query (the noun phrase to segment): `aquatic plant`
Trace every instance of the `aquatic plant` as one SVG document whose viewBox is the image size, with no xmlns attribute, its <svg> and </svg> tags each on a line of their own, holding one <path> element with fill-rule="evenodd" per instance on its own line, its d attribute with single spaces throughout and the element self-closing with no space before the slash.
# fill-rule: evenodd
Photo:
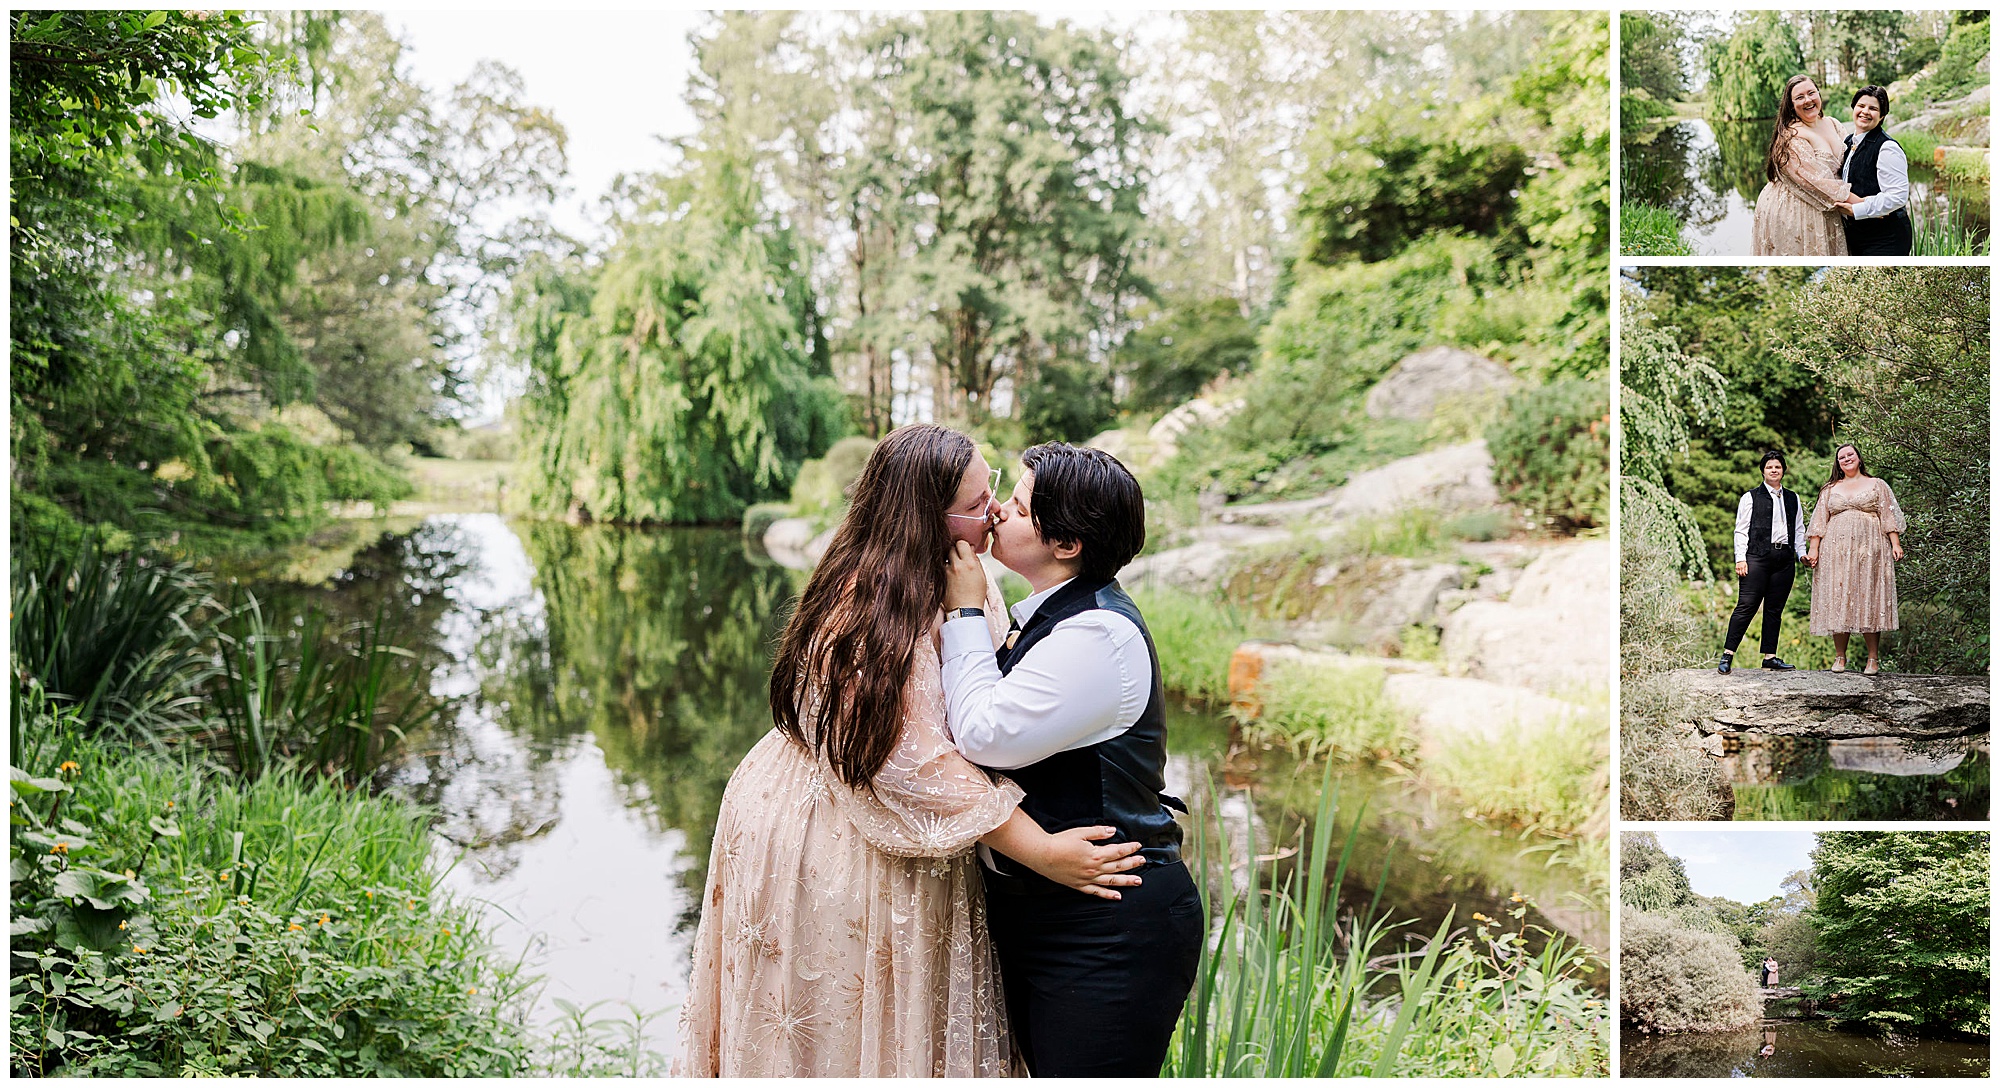
<svg viewBox="0 0 2000 1088">
<path fill-rule="evenodd" d="M 1626 256 L 1694 256 L 1695 251 L 1682 234 L 1683 225 L 1679 215 L 1668 209 L 1642 203 L 1628 201 L 1621 203 L 1619 216 L 1620 252 Z"/>
<path fill-rule="evenodd" d="M 1327 772 L 1308 843 L 1300 843 L 1296 867 L 1273 886 L 1264 887 L 1254 843 L 1233 844 L 1219 820 L 1197 822 L 1191 852 L 1213 931 L 1171 1047 L 1162 1076 L 1309 1077 L 1356 1075 L 1506 1076 L 1517 1072 L 1550 1075 L 1604 1075 L 1607 1071 L 1608 1015 L 1603 1001 L 1576 977 L 1591 963 L 1591 952 L 1552 934 L 1539 953 L 1529 953 L 1523 896 L 1508 923 L 1475 914 L 1469 930 L 1454 929 L 1452 914 L 1419 946 L 1390 951 L 1400 924 L 1378 915 L 1382 882 L 1367 907 L 1343 909 L 1338 897 L 1366 813 L 1357 816 L 1335 858 L 1337 795 Z"/>
<path fill-rule="evenodd" d="M 1912 200 L 1909 206 L 1913 230 L 1911 256 L 1981 256 L 1990 252 L 1990 240 L 1973 230 L 1962 207 L 1948 199 L 1941 202 L 1942 208 L 1934 207 L 1926 200 Z"/>
</svg>

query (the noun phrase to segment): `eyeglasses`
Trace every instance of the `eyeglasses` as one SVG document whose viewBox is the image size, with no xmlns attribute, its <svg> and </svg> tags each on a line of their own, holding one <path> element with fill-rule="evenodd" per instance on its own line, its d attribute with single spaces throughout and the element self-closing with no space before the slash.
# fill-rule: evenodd
<svg viewBox="0 0 2000 1088">
<path fill-rule="evenodd" d="M 990 525 L 994 524 L 995 518 L 992 514 L 984 513 L 977 515 L 965 515 L 946 512 L 946 517 L 967 520 L 974 520 Z M 990 472 L 989 486 L 987 490 L 990 499 L 997 499 L 997 491 L 1001 478 L 1002 473 L 1000 469 L 994 467 Z"/>
</svg>

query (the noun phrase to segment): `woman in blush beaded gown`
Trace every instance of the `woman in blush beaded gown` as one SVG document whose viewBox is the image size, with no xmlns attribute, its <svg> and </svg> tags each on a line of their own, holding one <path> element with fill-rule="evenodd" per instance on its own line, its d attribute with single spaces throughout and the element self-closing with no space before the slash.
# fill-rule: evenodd
<svg viewBox="0 0 2000 1088">
<path fill-rule="evenodd" d="M 1848 256 L 1843 216 L 1851 216 L 1859 199 L 1838 174 L 1846 133 L 1837 121 L 1825 115 L 1817 84 L 1805 75 L 1796 75 L 1785 84 L 1779 104 L 1779 114 L 1767 152 L 1765 172 L 1768 182 L 1756 199 L 1753 217 L 1753 253 L 1757 256 Z"/>
<path fill-rule="evenodd" d="M 974 847 L 983 842 L 1066 886 L 1110 899 L 1137 882 L 1137 843 L 1095 846 L 1114 829 L 1088 826 L 1049 836 L 1018 808 L 1022 789 L 965 761 L 947 733 L 939 650 L 947 556 L 959 538 L 982 548 L 993 513 L 995 477 L 967 435 L 921 423 L 893 431 L 877 446 L 854 486 L 851 506 L 784 630 L 769 689 L 776 725 L 746 756 L 731 777 L 718 815 L 682 1028 L 685 1048 L 675 1071 L 691 1076 L 954 1077 L 1013 1075 L 1021 1069 L 1005 1017 Z M 1005 631 L 997 590 L 990 586 L 985 614 L 997 646 Z"/>
<path fill-rule="evenodd" d="M 1899 625 L 1894 564 L 1905 555 L 1899 540 L 1907 525 L 1891 489 L 1883 480 L 1869 475 L 1857 447 L 1845 443 L 1836 450 L 1831 480 L 1821 489 L 1807 533 L 1809 547 L 1805 562 L 1815 570 L 1810 616 L 1810 632 L 1816 636 L 1831 635 L 1836 648 L 1833 672 L 1844 672 L 1850 634 L 1862 633 L 1867 653 L 1864 675 L 1878 674 L 1880 632 L 1896 630 Z"/>
</svg>

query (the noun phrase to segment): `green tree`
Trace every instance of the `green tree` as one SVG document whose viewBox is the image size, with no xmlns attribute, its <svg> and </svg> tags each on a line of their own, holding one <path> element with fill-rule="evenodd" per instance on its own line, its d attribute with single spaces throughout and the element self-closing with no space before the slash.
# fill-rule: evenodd
<svg viewBox="0 0 2000 1088">
<path fill-rule="evenodd" d="M 1654 544 L 1666 549 L 1675 567 L 1695 576 L 1706 576 L 1708 560 L 1694 516 L 1665 480 L 1668 461 L 1688 447 L 1691 422 L 1698 424 L 1715 418 L 1725 403 L 1725 385 L 1720 374 L 1702 358 L 1684 353 L 1677 342 L 1679 329 L 1656 325 L 1627 295 L 1621 370 L 1621 492 L 1628 506 L 1644 506 L 1652 515 L 1645 520 L 1666 536 Z"/>
<path fill-rule="evenodd" d="M 628 523 L 689 523 L 734 520 L 749 503 L 785 495 L 801 461 L 824 450 L 845 428 L 843 407 L 813 343 L 806 314 L 816 306 L 786 231 L 769 228 L 758 214 L 757 192 L 739 162 L 704 155 L 679 174 L 644 179 L 626 190 L 629 206 L 614 225 L 617 237 L 599 268 L 549 268 L 522 286 L 513 339 L 530 370 L 527 421 L 533 503 L 543 511 Z"/>
<path fill-rule="evenodd" d="M 1871 472 L 1890 480 L 1910 525 L 1904 540 L 1908 558 L 1898 571 L 1898 594 L 1916 621 L 1889 645 L 1899 667 L 1982 674 L 1987 670 L 1990 592 L 1987 574 L 1990 473 L 1984 427 L 1990 405 L 1988 272 L 1969 268 L 1834 269 L 1789 297 L 1784 313 L 1789 333 L 1774 353 L 1786 363 L 1824 379 L 1844 409 L 1835 440 L 1854 441 L 1863 451 Z M 1802 484 L 1815 489 L 1826 477 Z"/>
<path fill-rule="evenodd" d="M 1833 999 L 1826 1007 L 1833 1018 L 1883 1029 L 1923 1033 L 1963 1031 L 1985 1034 L 1989 1026 L 1989 836 L 1983 832 L 1898 832 L 1820 831 L 1812 857 L 1816 900 L 1809 912 L 1824 981 L 1818 988 Z"/>
<path fill-rule="evenodd" d="M 1241 313 L 1235 299 L 1225 296 L 1171 298 L 1157 307 L 1141 304 L 1134 317 L 1146 323 L 1129 333 L 1117 352 L 1116 367 L 1129 384 L 1122 406 L 1140 412 L 1169 409 L 1194 397 L 1202 387 L 1220 374 L 1241 374 L 1249 370 L 1257 358 L 1257 326 Z"/>
<path fill-rule="evenodd" d="M 1705 57 L 1709 73 L 1708 96 L 1710 115 L 1720 119 L 1734 120 L 1776 117 L 1784 81 L 1805 70 L 1805 57 L 1795 28 L 1777 11 L 1740 12 L 1729 34 L 1709 41 Z"/>
<path fill-rule="evenodd" d="M 1628 12 L 1620 13 L 1620 90 L 1627 94 L 1640 91 L 1657 102 L 1677 101 L 1687 93 L 1687 74 L 1680 46 L 1686 35 L 1686 16 L 1679 12 Z"/>
</svg>

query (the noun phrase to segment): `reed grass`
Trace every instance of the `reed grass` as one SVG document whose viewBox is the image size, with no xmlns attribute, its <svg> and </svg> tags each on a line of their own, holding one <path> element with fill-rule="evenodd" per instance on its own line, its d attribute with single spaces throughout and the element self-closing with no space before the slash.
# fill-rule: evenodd
<svg viewBox="0 0 2000 1088">
<path fill-rule="evenodd" d="M 1354 1075 L 1508 1076 L 1512 1074 L 1603 1075 L 1607 1072 L 1609 1020 L 1604 1001 L 1576 977 L 1591 961 L 1591 953 L 1553 934 L 1539 952 L 1530 954 L 1524 924 L 1509 932 L 1503 922 L 1475 914 L 1467 931 L 1454 929 L 1455 911 L 1420 946 L 1394 948 L 1400 924 L 1378 914 L 1388 860 L 1366 907 L 1344 909 L 1338 898 L 1366 815 L 1359 813 L 1335 856 L 1337 795 L 1330 770 L 1323 777 L 1317 812 L 1293 870 L 1268 888 L 1262 884 L 1255 843 L 1233 844 L 1220 822 L 1198 821 L 1191 846 L 1214 936 L 1205 947 L 1162 1076 L 1319 1077 Z"/>
<path fill-rule="evenodd" d="M 1694 248 L 1683 238 L 1681 218 L 1669 209 L 1635 202 L 1621 203 L 1619 223 L 1621 254 L 1628 256 L 1695 256 Z"/>
<path fill-rule="evenodd" d="M 1942 212 L 1931 208 L 1926 201 L 1913 200 L 1909 206 L 1913 233 L 1911 256 L 1980 256 L 1990 253 L 1990 239 L 1978 236 L 1972 228 L 1964 211 L 1954 202 L 1946 199 Z"/>
</svg>

